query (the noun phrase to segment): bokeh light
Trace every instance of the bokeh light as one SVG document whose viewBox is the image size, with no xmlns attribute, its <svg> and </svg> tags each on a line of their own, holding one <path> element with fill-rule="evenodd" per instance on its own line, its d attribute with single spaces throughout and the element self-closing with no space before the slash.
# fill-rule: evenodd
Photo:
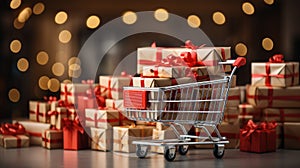
<svg viewBox="0 0 300 168">
<path fill-rule="evenodd" d="M 62 76 L 64 74 L 65 68 L 63 64 L 59 62 L 55 63 L 54 63 L 52 67 L 52 73 L 57 76 Z"/>
<path fill-rule="evenodd" d="M 36 15 L 40 15 L 42 12 L 43 14 L 43 12 L 45 9 L 45 5 L 43 3 L 39 2 L 40 3 L 36 3 L 33 8 L 33 13 Z"/>
<path fill-rule="evenodd" d="M 201 21 L 199 17 L 195 15 L 190 15 L 187 20 L 189 26 L 193 28 L 197 28 L 201 25 Z"/>
<path fill-rule="evenodd" d="M 37 63 L 41 65 L 44 65 L 48 63 L 49 58 L 48 53 L 44 51 L 41 51 L 37 54 L 36 59 Z"/>
<path fill-rule="evenodd" d="M 21 50 L 22 46 L 21 42 L 18 40 L 13 40 L 10 44 L 10 49 L 13 53 L 17 53 Z"/>
<path fill-rule="evenodd" d="M 248 50 L 246 45 L 243 43 L 238 43 L 235 47 L 235 51 L 237 55 L 242 56 L 246 56 L 247 52 L 247 50 Z"/>
<path fill-rule="evenodd" d="M 71 39 L 72 38 L 72 34 L 67 30 L 62 30 L 59 34 L 59 41 L 62 43 L 68 43 Z"/>
<path fill-rule="evenodd" d="M 88 28 L 93 29 L 97 28 L 100 24 L 100 18 L 98 16 L 94 15 L 91 16 L 87 19 L 86 24 Z"/>
<path fill-rule="evenodd" d="M 81 65 L 81 62 L 79 58 L 77 57 L 71 57 L 70 59 L 69 57 L 68 64 L 69 66 L 73 64 L 76 64 Z"/>
<path fill-rule="evenodd" d="M 255 9 L 253 5 L 249 2 L 244 2 L 242 6 L 242 9 L 245 14 L 250 15 L 254 14 Z"/>
<path fill-rule="evenodd" d="M 40 88 L 40 89 L 44 90 L 48 90 L 48 81 L 50 80 L 49 77 L 45 76 L 41 76 L 39 79 L 38 84 Z"/>
<path fill-rule="evenodd" d="M 27 59 L 23 58 L 20 58 L 17 63 L 17 67 L 19 70 L 19 71 L 23 72 L 27 71 L 29 67 L 29 63 Z"/>
<path fill-rule="evenodd" d="M 11 9 L 17 9 L 21 4 L 22 3 L 21 0 L 11 0 L 10 5 Z"/>
<path fill-rule="evenodd" d="M 32 9 L 29 7 L 27 7 L 23 9 L 19 14 L 17 18 L 20 23 L 24 23 L 29 19 L 32 14 Z"/>
<path fill-rule="evenodd" d="M 265 3 L 269 5 L 272 5 L 274 2 L 274 0 L 264 0 Z"/>
<path fill-rule="evenodd" d="M 48 82 L 47 84 L 48 88 L 51 92 L 55 92 L 59 91 L 60 87 L 60 83 L 58 79 L 54 78 L 51 78 Z"/>
<path fill-rule="evenodd" d="M 10 101 L 15 103 L 19 101 L 20 99 L 20 93 L 17 89 L 13 88 L 14 89 L 10 89 L 8 93 L 8 96 Z"/>
<path fill-rule="evenodd" d="M 67 21 L 68 17 L 68 15 L 65 11 L 61 11 L 57 13 L 55 17 L 55 23 L 59 24 L 63 24 Z"/>
<path fill-rule="evenodd" d="M 123 22 L 127 24 L 133 24 L 137 21 L 137 17 L 136 13 L 131 11 L 128 11 L 124 13 L 122 17 Z"/>
<path fill-rule="evenodd" d="M 223 25 L 226 21 L 225 15 L 221 12 L 214 12 L 213 15 L 213 20 L 216 24 L 221 25 Z"/>
<path fill-rule="evenodd" d="M 273 49 L 274 44 L 272 40 L 273 39 L 271 39 L 267 37 L 268 38 L 264 38 L 262 41 L 262 46 L 265 50 L 269 51 Z"/>
<path fill-rule="evenodd" d="M 23 28 L 25 24 L 24 23 L 20 23 L 17 18 L 13 20 L 15 21 L 13 22 L 14 28 L 18 29 L 22 29 Z"/>
<path fill-rule="evenodd" d="M 155 19 L 162 22 L 162 21 L 166 21 L 169 17 L 169 12 L 168 14 L 167 10 L 160 8 L 161 9 L 157 9 L 154 13 L 154 15 Z"/>
</svg>

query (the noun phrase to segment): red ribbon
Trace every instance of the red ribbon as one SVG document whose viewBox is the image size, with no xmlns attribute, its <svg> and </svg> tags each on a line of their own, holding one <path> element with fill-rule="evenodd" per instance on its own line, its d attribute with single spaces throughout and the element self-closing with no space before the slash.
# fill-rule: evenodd
<svg viewBox="0 0 300 168">
<path fill-rule="evenodd" d="M 71 119 L 65 118 L 63 119 L 64 127 L 65 128 L 69 130 L 74 130 L 74 129 L 78 131 L 82 134 L 84 134 L 84 129 L 81 125 L 78 117 L 77 117 L 73 120 L 69 120 Z"/>
<path fill-rule="evenodd" d="M 21 147 L 21 138 L 17 136 L 20 135 L 21 135 L 26 133 L 25 129 L 22 124 L 17 123 L 13 124 L 5 123 L 6 124 L 2 124 L 0 128 L 0 134 L 7 135 L 11 135 L 15 137 L 16 137 L 17 141 L 17 147 Z"/>
<path fill-rule="evenodd" d="M 251 120 L 249 120 L 247 124 L 242 130 L 241 134 L 245 137 L 249 137 L 250 139 L 250 135 L 254 132 L 258 130 L 267 131 L 267 132 L 276 128 L 277 127 L 277 123 L 275 122 L 262 122 L 258 124 L 256 124 Z"/>
<path fill-rule="evenodd" d="M 285 57 L 281 54 L 275 54 L 275 55 L 269 58 L 269 63 L 283 63 L 284 61 L 283 57 L 284 58 Z"/>
<path fill-rule="evenodd" d="M 36 110 L 37 111 L 30 111 L 31 114 L 35 114 L 36 116 L 36 121 L 39 122 L 39 116 L 46 117 L 46 114 L 42 113 L 40 113 L 39 108 L 39 102 L 35 102 L 37 103 Z"/>
<path fill-rule="evenodd" d="M 52 104 L 50 103 L 57 101 L 57 98 L 54 96 L 50 96 L 48 97 L 44 96 L 44 100 L 48 102 L 48 104 Z"/>
</svg>

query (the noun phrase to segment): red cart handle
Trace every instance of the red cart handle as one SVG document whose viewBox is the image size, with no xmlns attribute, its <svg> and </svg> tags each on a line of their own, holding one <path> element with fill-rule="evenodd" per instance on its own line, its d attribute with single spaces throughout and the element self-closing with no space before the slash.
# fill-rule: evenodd
<svg viewBox="0 0 300 168">
<path fill-rule="evenodd" d="M 239 68 L 240 67 L 245 65 L 246 63 L 246 58 L 242 57 L 238 57 L 232 65 Z"/>
</svg>

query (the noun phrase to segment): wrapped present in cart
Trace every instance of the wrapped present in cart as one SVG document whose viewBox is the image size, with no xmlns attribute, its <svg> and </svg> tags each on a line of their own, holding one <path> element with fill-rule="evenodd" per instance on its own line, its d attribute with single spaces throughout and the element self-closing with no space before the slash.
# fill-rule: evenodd
<svg viewBox="0 0 300 168">
<path fill-rule="evenodd" d="M 222 158 L 224 154 L 224 150 L 225 144 L 230 142 L 224 137 L 222 137 L 216 126 L 221 123 L 224 116 L 224 111 L 233 74 L 238 67 L 243 66 L 246 62 L 246 58 L 238 58 L 235 60 L 229 60 L 218 64 L 223 65 L 230 64 L 234 67 L 230 75 L 220 79 L 198 82 L 151 88 L 143 87 L 124 87 L 123 97 L 124 101 L 124 113 L 129 119 L 137 121 L 143 121 L 160 122 L 171 127 L 176 135 L 178 139 L 156 140 L 145 140 L 133 141 L 132 143 L 136 145 L 136 155 L 140 158 L 146 157 L 150 145 L 151 146 L 160 146 L 164 147 L 164 156 L 166 160 L 173 161 L 176 156 L 176 147 L 180 155 L 185 155 L 188 151 L 189 145 L 206 144 L 214 144 L 214 148 L 213 153 L 216 158 Z M 188 124 L 203 130 L 205 131 L 198 136 L 188 135 L 188 130 L 183 126 Z M 198 139 L 198 142 L 192 141 L 192 139 Z M 216 135 L 215 137 L 211 135 Z"/>
</svg>

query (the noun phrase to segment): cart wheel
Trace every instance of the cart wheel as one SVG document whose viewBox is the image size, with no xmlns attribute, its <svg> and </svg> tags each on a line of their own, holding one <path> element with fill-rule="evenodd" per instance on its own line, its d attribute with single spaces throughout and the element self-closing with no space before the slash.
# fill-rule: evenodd
<svg viewBox="0 0 300 168">
<path fill-rule="evenodd" d="M 215 144 L 214 146 L 213 153 L 215 157 L 215 158 L 220 159 L 223 157 L 225 152 L 224 147 L 226 145 L 222 144 Z"/>
<path fill-rule="evenodd" d="M 174 147 L 166 147 L 168 146 L 165 147 L 164 156 L 167 161 L 173 161 L 175 159 L 176 155 L 176 148 Z"/>
<path fill-rule="evenodd" d="M 148 147 L 146 146 L 137 145 L 136 148 L 136 153 L 137 157 L 141 158 L 145 158 L 147 154 L 148 150 Z"/>
<path fill-rule="evenodd" d="M 179 154 L 184 155 L 186 155 L 188 151 L 189 146 L 187 145 L 180 145 L 178 149 Z"/>
</svg>

